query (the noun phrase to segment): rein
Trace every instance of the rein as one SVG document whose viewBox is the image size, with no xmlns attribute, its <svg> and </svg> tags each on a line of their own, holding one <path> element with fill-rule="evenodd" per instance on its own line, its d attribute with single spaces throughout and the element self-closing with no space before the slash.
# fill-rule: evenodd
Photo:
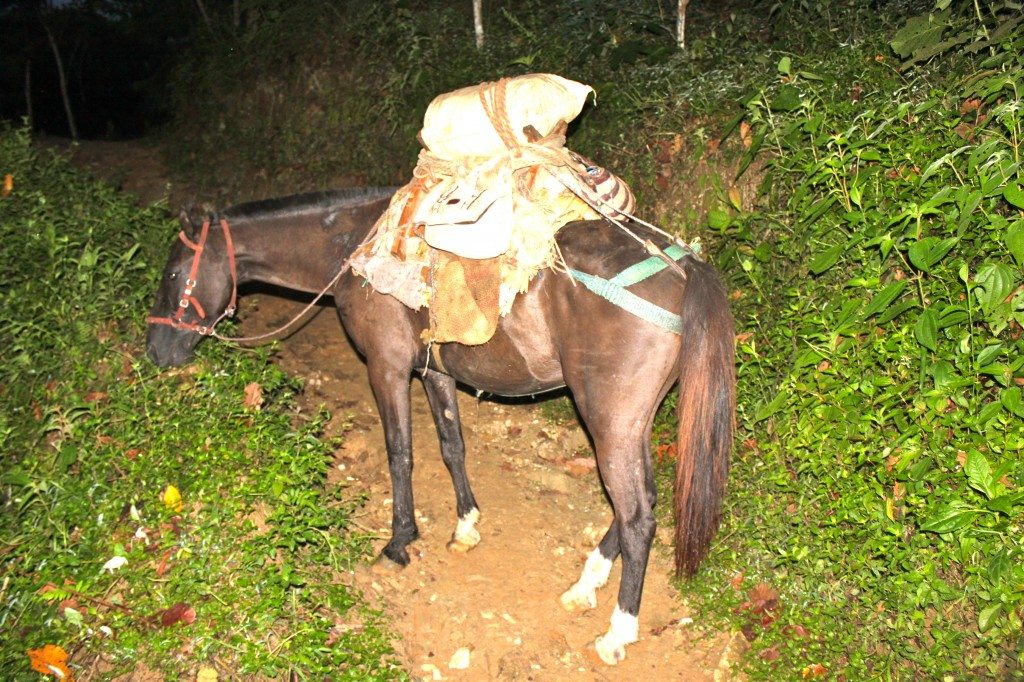
<svg viewBox="0 0 1024 682">
<path fill-rule="evenodd" d="M 207 317 L 201 303 L 191 294 L 197 285 L 197 276 L 201 257 L 205 248 L 210 226 L 209 219 L 204 221 L 198 242 L 191 241 L 182 229 L 178 236 L 186 246 L 194 251 L 193 260 L 178 307 L 173 317 L 161 317 L 151 316 L 147 318 L 147 323 L 162 324 L 231 342 L 250 342 L 261 341 L 275 336 L 288 329 L 305 316 L 318 302 L 340 279 L 351 267 L 351 258 L 347 259 L 337 273 L 310 302 L 307 306 L 291 319 L 278 328 L 259 335 L 244 337 L 232 337 L 224 336 L 216 332 L 215 328 L 224 318 L 233 316 L 236 310 L 237 294 L 237 274 L 235 252 L 228 222 L 225 218 L 220 218 L 220 224 L 224 233 L 232 284 L 232 291 L 229 304 L 217 319 L 211 325 L 204 325 L 199 323 Z M 182 320 L 189 307 L 194 307 L 199 318 L 199 322 L 186 322 Z M 372 239 L 376 232 L 376 225 L 360 245 L 364 245 Z"/>
</svg>

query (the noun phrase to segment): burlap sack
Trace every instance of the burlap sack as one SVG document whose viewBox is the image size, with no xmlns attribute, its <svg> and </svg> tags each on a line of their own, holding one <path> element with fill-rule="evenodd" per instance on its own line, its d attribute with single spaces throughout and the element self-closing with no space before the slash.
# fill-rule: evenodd
<svg viewBox="0 0 1024 682">
<path fill-rule="evenodd" d="M 491 121 L 481 97 L 482 92 L 486 101 L 492 89 L 493 83 L 483 83 L 440 95 L 431 102 L 425 114 L 420 140 L 429 151 L 445 160 L 455 160 L 466 157 L 485 157 L 507 153 L 507 147 Z M 521 145 L 528 141 L 523 129 L 530 124 L 542 135 L 550 134 L 559 123 L 568 123 L 579 115 L 590 93 L 594 92 L 591 87 L 553 74 L 529 74 L 507 80 L 505 103 L 510 131 Z"/>
</svg>

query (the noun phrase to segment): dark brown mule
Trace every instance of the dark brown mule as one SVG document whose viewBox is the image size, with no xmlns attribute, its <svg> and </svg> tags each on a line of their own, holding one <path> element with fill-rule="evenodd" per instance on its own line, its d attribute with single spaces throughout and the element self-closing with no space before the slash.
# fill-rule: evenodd
<svg viewBox="0 0 1024 682">
<path fill-rule="evenodd" d="M 440 439 L 442 455 L 454 483 L 459 520 L 449 548 L 463 552 L 479 542 L 477 505 L 468 481 L 456 393 L 456 381 L 499 396 L 529 395 L 568 386 L 594 444 L 599 471 L 615 515 L 599 546 L 588 557 L 580 579 L 561 598 L 567 608 L 592 608 L 615 558 L 622 555 L 623 567 L 617 602 L 609 630 L 595 641 L 599 654 L 608 664 L 619 661 L 638 634 L 637 616 L 655 525 L 655 493 L 650 444 L 654 413 L 672 385 L 679 382 L 677 466 L 675 496 L 677 570 L 690 576 L 705 556 L 717 527 L 729 465 L 734 419 L 733 327 L 725 293 L 712 267 L 687 256 L 681 262 L 687 281 L 667 269 L 630 287 L 634 294 L 681 317 L 681 335 L 668 332 L 606 301 L 560 271 L 542 271 L 501 321 L 494 338 L 481 346 L 443 345 L 440 349 L 442 371 L 436 371 L 420 336 L 428 322 L 427 310 L 413 311 L 392 297 L 375 292 L 359 277 L 347 272 L 331 290 L 344 330 L 364 357 L 385 433 L 394 500 L 392 535 L 381 556 L 401 566 L 409 562 L 407 546 L 419 536 L 413 506 L 410 386 L 413 376 L 421 376 Z M 391 190 L 363 190 L 300 196 L 242 205 L 196 220 L 183 217 L 183 237 L 173 245 L 152 312 L 147 353 L 161 367 L 188 362 L 203 330 L 222 316 L 234 296 L 232 260 L 237 266 L 237 283 L 257 281 L 314 293 L 331 281 L 387 205 Z M 557 235 L 560 252 L 571 269 L 608 279 L 647 257 L 644 249 L 614 226 L 601 221 L 567 225 Z M 659 238 L 640 227 L 631 226 L 638 235 L 658 242 Z M 198 249 L 206 222 L 205 243 Z"/>
</svg>

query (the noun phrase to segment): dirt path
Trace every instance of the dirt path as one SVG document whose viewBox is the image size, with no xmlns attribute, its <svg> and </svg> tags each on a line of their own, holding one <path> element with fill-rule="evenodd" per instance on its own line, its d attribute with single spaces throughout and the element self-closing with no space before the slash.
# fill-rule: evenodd
<svg viewBox="0 0 1024 682">
<path fill-rule="evenodd" d="M 463 392 L 460 396 L 470 478 L 481 509 L 481 544 L 467 555 L 451 554 L 444 549 L 455 524 L 454 493 L 441 459 L 424 392 L 418 382 L 413 385 L 414 490 L 421 538 L 411 546 L 412 564 L 400 573 L 382 573 L 367 565 L 354 572 L 351 579 L 371 602 L 378 599 L 399 638 L 393 644 L 414 679 L 515 680 L 729 680 L 735 636 L 704 632 L 670 584 L 670 549 L 659 537 L 648 568 L 638 642 L 627 648 L 627 660 L 612 668 L 600 662 L 591 644 L 607 628 L 618 583 L 618 562 L 595 610 L 581 614 L 564 611 L 558 598 L 578 577 L 587 553 L 593 549 L 612 517 L 599 483 L 585 435 L 577 425 L 552 426 L 534 405 L 496 403 Z M 315 410 L 323 404 L 335 415 L 328 429 L 345 435 L 330 481 L 370 495 L 358 524 L 379 534 L 378 550 L 389 535 L 391 498 L 383 436 L 362 362 L 345 339 L 334 311 L 327 308 L 281 344 L 278 362 L 288 371 L 307 380 L 302 409 Z M 154 149 L 129 143 L 86 143 L 74 151 L 75 162 L 150 201 L 166 196 L 168 187 Z M 275 328 L 303 308 L 300 303 L 262 293 L 241 300 L 242 332 L 256 333 Z M 468 652 L 468 666 L 458 670 L 457 659 Z"/>
</svg>

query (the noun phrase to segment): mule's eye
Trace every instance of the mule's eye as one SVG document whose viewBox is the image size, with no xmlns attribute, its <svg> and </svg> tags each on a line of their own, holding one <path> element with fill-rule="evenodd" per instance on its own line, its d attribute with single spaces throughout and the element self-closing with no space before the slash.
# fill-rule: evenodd
<svg viewBox="0 0 1024 682">
<path fill-rule="evenodd" d="M 177 272 L 172 272 L 168 274 L 168 279 L 172 281 L 176 280 L 179 276 Z"/>
</svg>

